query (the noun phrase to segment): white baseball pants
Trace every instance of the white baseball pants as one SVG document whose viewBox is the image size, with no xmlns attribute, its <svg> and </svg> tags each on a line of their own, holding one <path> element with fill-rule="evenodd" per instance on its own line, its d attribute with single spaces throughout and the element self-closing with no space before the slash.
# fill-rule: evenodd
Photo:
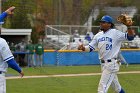
<svg viewBox="0 0 140 93">
<path fill-rule="evenodd" d="M 121 88 L 121 86 L 118 80 L 117 73 L 119 70 L 120 65 L 116 62 L 118 61 L 114 59 L 112 59 L 111 62 L 109 62 L 101 63 L 102 73 L 98 88 L 98 93 L 107 93 L 108 90 L 110 86 L 111 85 L 114 90 L 118 93 L 120 92 Z"/>
<path fill-rule="evenodd" d="M 0 74 L 0 93 L 6 93 L 6 83 L 5 74 Z"/>
</svg>

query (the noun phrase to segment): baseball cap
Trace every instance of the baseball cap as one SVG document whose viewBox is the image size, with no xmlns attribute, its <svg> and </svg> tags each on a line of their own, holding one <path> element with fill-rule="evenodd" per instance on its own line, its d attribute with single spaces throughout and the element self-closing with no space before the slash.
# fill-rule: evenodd
<svg viewBox="0 0 140 93">
<path fill-rule="evenodd" d="M 113 23 L 113 18 L 107 15 L 106 15 L 102 17 L 100 21 L 101 22 L 105 22 L 114 24 Z"/>
</svg>

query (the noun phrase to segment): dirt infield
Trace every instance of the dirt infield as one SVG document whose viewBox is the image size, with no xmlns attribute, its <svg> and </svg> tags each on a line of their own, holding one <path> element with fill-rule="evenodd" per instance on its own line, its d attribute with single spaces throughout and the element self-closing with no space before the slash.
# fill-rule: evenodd
<svg viewBox="0 0 140 93">
<path fill-rule="evenodd" d="M 22 78 L 42 78 L 55 77 L 68 77 L 81 76 L 90 76 L 101 75 L 101 73 L 87 73 L 83 74 L 67 74 L 53 75 L 45 75 L 31 76 L 25 76 Z M 118 74 L 135 74 L 140 73 L 140 71 L 130 71 L 126 72 L 118 72 Z M 18 76 L 9 76 L 11 77 L 6 77 L 6 79 L 22 79 Z"/>
</svg>

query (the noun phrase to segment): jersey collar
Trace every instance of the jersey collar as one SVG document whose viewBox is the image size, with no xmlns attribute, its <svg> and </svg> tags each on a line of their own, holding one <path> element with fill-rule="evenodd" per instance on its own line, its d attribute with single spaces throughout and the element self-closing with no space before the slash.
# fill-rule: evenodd
<svg viewBox="0 0 140 93">
<path fill-rule="evenodd" d="M 104 32 L 103 30 L 103 34 L 104 34 L 110 31 L 111 29 L 111 28 L 106 31 Z"/>
</svg>

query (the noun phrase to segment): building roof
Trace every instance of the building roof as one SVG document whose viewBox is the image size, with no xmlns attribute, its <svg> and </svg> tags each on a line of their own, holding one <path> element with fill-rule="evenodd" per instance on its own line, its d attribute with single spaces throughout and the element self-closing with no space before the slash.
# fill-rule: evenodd
<svg viewBox="0 0 140 93">
<path fill-rule="evenodd" d="M 1 31 L 1 35 L 31 35 L 32 29 L 10 29 L 2 28 Z"/>
</svg>

